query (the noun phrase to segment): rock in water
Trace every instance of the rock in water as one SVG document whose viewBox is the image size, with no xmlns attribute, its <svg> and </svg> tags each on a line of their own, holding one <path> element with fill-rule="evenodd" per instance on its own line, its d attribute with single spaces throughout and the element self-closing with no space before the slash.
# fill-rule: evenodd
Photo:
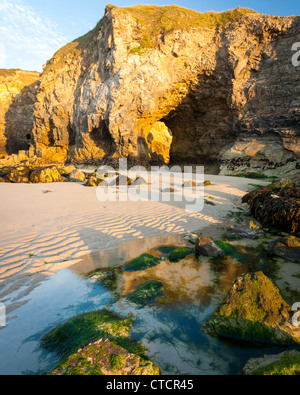
<svg viewBox="0 0 300 395">
<path fill-rule="evenodd" d="M 210 257 L 214 257 L 223 256 L 225 255 L 223 251 L 216 245 L 212 239 L 208 238 L 209 237 L 200 236 L 196 243 L 195 249 L 197 254 L 198 254 Z"/>
<path fill-rule="evenodd" d="M 291 351 L 286 351 L 282 353 L 275 355 L 266 355 L 261 358 L 256 358 L 250 359 L 242 370 L 241 374 L 246 375 L 285 375 L 283 376 L 292 375 L 300 375 L 300 352 L 295 350 Z"/>
<path fill-rule="evenodd" d="M 66 322 L 56 327 L 41 337 L 40 343 L 41 347 L 55 354 L 61 361 L 55 369 L 49 374 L 54 375 L 116 375 L 120 374 L 133 375 L 157 375 L 160 373 L 159 368 L 148 359 L 145 353 L 145 348 L 143 344 L 130 337 L 129 334 L 133 321 L 132 315 L 123 318 L 112 312 L 106 309 L 83 314 L 73 318 Z"/>
<path fill-rule="evenodd" d="M 100 339 L 87 345 L 73 354 L 55 369 L 51 372 L 50 376 L 59 375 L 110 375 L 159 375 L 160 373 L 159 368 L 150 361 L 139 356 L 129 352 L 115 342 L 108 339 Z"/>
<path fill-rule="evenodd" d="M 229 338 L 251 342 L 256 342 L 268 344 L 289 345 L 300 344 L 300 329 L 292 325 L 291 320 L 293 314 L 292 309 L 283 299 L 277 287 L 261 272 L 245 274 L 237 279 L 224 302 L 204 325 L 203 330 L 211 334 L 215 334 L 225 338 Z"/>
<path fill-rule="evenodd" d="M 296 236 L 300 236 L 300 189 L 295 187 L 294 184 L 288 184 L 288 186 L 282 187 L 275 184 L 269 186 L 260 188 L 251 192 L 243 197 L 242 202 L 249 204 L 252 216 L 264 224 L 296 235 Z"/>
<path fill-rule="evenodd" d="M 276 240 L 270 243 L 269 247 L 269 251 L 275 255 L 293 262 L 300 262 L 300 238 L 294 237 L 295 236 L 292 236 L 288 237 L 283 237 Z"/>
</svg>

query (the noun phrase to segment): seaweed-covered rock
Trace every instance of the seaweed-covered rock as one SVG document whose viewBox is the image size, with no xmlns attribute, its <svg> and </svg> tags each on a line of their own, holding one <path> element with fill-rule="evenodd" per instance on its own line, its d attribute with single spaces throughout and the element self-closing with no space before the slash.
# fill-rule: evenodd
<svg viewBox="0 0 300 395">
<path fill-rule="evenodd" d="M 289 345 L 300 343 L 300 329 L 292 325 L 291 320 L 293 314 L 292 309 L 283 299 L 277 287 L 261 272 L 245 274 L 237 279 L 224 302 L 204 325 L 203 330 L 208 333 L 218 335 L 221 337 L 268 344 Z"/>
<path fill-rule="evenodd" d="M 275 255 L 293 262 L 300 262 L 300 238 L 294 237 L 296 236 L 292 236 L 288 237 L 283 237 L 278 239 L 274 241 L 269 244 L 269 251 Z"/>
<path fill-rule="evenodd" d="M 116 343 L 107 339 L 101 339 L 87 345 L 70 356 L 64 361 L 57 368 L 52 371 L 50 375 L 159 375 L 160 373 L 159 368 L 150 361 L 127 351 L 127 350 Z"/>
<path fill-rule="evenodd" d="M 207 237 L 201 236 L 196 243 L 195 249 L 197 254 L 198 254 L 210 257 L 214 257 L 223 256 L 225 255 L 223 251 L 216 245 L 212 239 Z"/>
<path fill-rule="evenodd" d="M 64 179 L 61 175 L 58 170 L 55 166 L 49 166 L 51 167 L 39 168 L 34 169 L 30 176 L 30 182 L 33 183 L 47 183 L 58 182 L 62 182 Z"/>
<path fill-rule="evenodd" d="M 182 259 L 189 255 L 196 253 L 194 252 L 196 251 L 192 248 L 187 247 L 177 248 L 176 247 L 171 250 L 170 251 L 168 256 L 167 257 L 168 260 L 173 261 L 177 261 Z"/>
<path fill-rule="evenodd" d="M 292 351 L 288 351 L 275 355 L 266 355 L 261 358 L 256 358 L 250 359 L 242 370 L 241 374 L 246 375 L 300 375 L 300 352 L 294 350 Z"/>
<path fill-rule="evenodd" d="M 242 198 L 242 203 L 248 203 L 249 205 L 252 216 L 264 224 L 289 232 L 298 236 L 300 235 L 300 189 L 295 187 L 295 185 L 291 182 L 284 181 L 273 184 L 266 187 L 263 187 L 249 193 Z"/>
<path fill-rule="evenodd" d="M 132 314 L 125 318 L 123 318 L 106 309 L 103 309 L 98 311 L 84 314 L 75 317 L 53 329 L 42 337 L 40 342 L 41 346 L 49 351 L 53 352 L 63 361 L 49 374 L 60 375 L 90 375 L 113 374 L 159 374 L 159 369 L 149 361 L 145 353 L 145 348 L 143 344 L 129 337 L 129 332 L 133 322 Z M 118 354 L 121 358 L 117 358 Z"/>
<path fill-rule="evenodd" d="M 162 296 L 163 296 L 163 284 L 158 281 L 154 280 L 152 280 L 144 283 L 138 286 L 135 290 L 135 291 L 130 294 L 126 296 L 126 300 L 130 302 L 135 304 L 140 307 L 143 307 L 154 301 L 158 298 Z"/>
</svg>

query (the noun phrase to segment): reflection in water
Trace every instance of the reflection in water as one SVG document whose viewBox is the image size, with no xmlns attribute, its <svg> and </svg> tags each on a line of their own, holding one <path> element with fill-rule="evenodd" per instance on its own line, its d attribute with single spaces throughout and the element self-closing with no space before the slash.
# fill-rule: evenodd
<svg viewBox="0 0 300 395">
<path fill-rule="evenodd" d="M 40 373 L 47 372 L 54 368 L 58 362 L 55 356 L 39 348 L 39 340 L 43 334 L 55 326 L 79 314 L 101 309 L 105 307 L 123 316 L 132 312 L 136 318 L 131 330 L 131 336 L 144 343 L 148 350 L 148 357 L 161 368 L 162 374 L 238 374 L 249 358 L 261 356 L 269 351 L 276 352 L 276 347 L 270 350 L 266 348 L 259 349 L 237 343 L 224 342 L 205 334 L 200 330 L 203 324 L 220 304 L 238 276 L 254 268 L 254 263 L 259 266 L 261 260 L 247 257 L 245 250 L 241 259 L 240 252 L 231 251 L 231 255 L 220 258 L 205 258 L 191 254 L 180 260 L 170 260 L 169 252 L 175 247 L 187 247 L 185 240 L 179 236 L 171 236 L 133 241 L 120 246 L 114 251 L 105 251 L 88 256 L 71 268 L 61 271 L 35 289 L 26 298 L 27 302 L 14 312 L 18 317 L 9 321 L 9 325 L 0 332 L 0 374 Z M 131 260 L 146 253 L 161 259 L 156 266 L 143 270 L 132 272 L 123 271 L 123 267 Z M 263 263 L 265 270 L 270 270 L 268 262 L 263 256 Z"/>
</svg>

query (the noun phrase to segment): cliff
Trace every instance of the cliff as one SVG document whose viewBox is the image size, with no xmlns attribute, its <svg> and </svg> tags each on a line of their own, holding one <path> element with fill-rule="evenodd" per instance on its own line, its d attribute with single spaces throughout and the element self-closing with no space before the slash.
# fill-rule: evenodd
<svg viewBox="0 0 300 395">
<path fill-rule="evenodd" d="M 32 130 L 34 121 L 33 112 L 37 87 L 39 78 L 39 73 L 12 69 L 8 70 L 4 69 L 0 69 L 0 155 L 4 156 L 8 154 L 16 153 L 20 150 L 27 150 L 33 140 Z"/>
<path fill-rule="evenodd" d="M 62 48 L 47 62 L 35 92 L 34 103 L 29 119 L 33 119 L 32 138 L 37 157 L 52 161 L 96 164 L 106 162 L 112 163 L 120 157 L 128 157 L 132 163 L 149 164 L 176 163 L 185 164 L 204 164 L 223 174 L 234 174 L 238 172 L 265 172 L 271 175 L 285 174 L 292 175 L 299 173 L 300 138 L 300 69 L 292 65 L 292 44 L 300 40 L 300 17 L 276 17 L 258 14 L 251 10 L 239 9 L 222 13 L 200 13 L 175 6 L 162 7 L 152 6 L 139 6 L 124 8 L 107 6 L 105 16 L 92 31 Z M 20 135 L 26 128 L 16 121 L 13 128 L 7 130 L 5 134 Z M 8 154 L 18 149 L 15 145 Z"/>
</svg>

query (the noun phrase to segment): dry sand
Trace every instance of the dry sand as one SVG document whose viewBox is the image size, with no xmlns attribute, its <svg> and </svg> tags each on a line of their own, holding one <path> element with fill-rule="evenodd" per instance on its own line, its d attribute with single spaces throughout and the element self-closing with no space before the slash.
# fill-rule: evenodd
<svg viewBox="0 0 300 395">
<path fill-rule="evenodd" d="M 235 205 L 250 188 L 249 183 L 267 184 L 243 178 L 216 176 L 205 176 L 214 184 L 205 188 L 205 197 L 214 202 L 215 206 L 206 204 L 201 212 L 186 212 L 184 202 L 124 201 L 100 202 L 96 196 L 96 188 L 89 188 L 77 183 L 29 184 L 0 184 L 1 203 L 0 210 L 1 225 L 0 230 L 0 302 L 9 303 L 11 310 L 16 307 L 19 299 L 28 293 L 34 285 L 61 269 L 69 266 L 80 260 L 82 256 L 101 250 L 116 248 L 118 244 L 135 239 L 140 239 L 163 235 L 174 235 L 202 229 L 213 224 L 223 224 L 229 211 L 234 210 Z"/>
</svg>

